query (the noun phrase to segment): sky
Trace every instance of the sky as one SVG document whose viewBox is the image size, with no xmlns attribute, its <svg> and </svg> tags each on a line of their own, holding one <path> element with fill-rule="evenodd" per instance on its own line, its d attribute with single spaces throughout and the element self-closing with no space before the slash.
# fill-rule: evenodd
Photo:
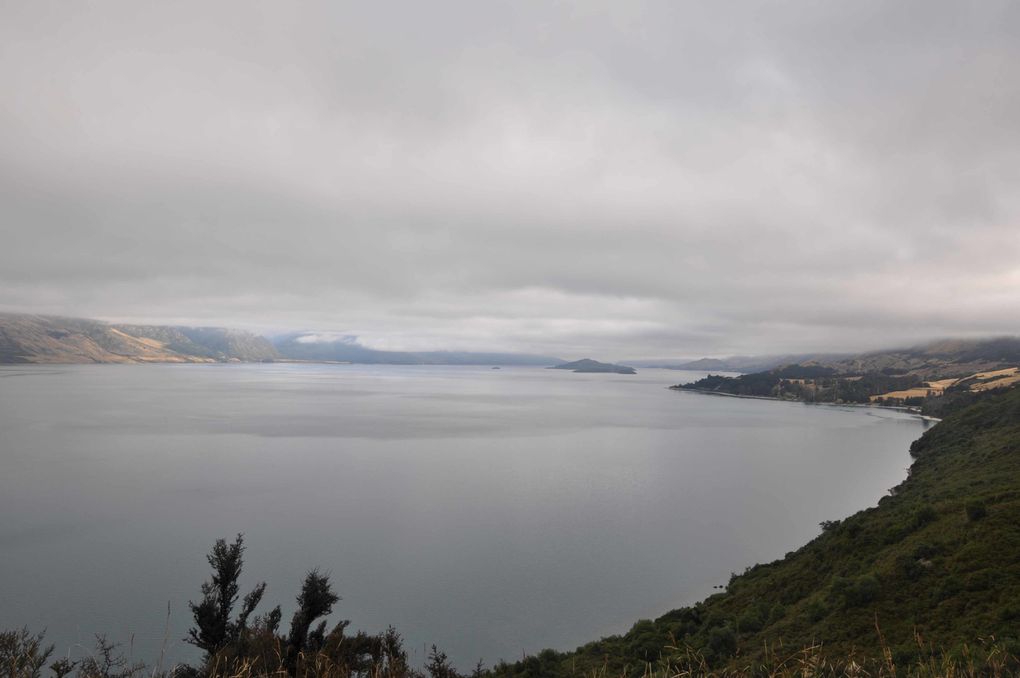
<svg viewBox="0 0 1020 678">
<path fill-rule="evenodd" d="M 880 348 L 940 337 L 1020 334 L 1020 3 L 995 1 L 557 2 L 178 2 L 0 0 L 0 309 L 125 321 L 230 326 L 265 332 L 308 330 L 323 336 L 353 336 L 375 348 L 527 351 L 570 357 L 675 357 Z"/>
</svg>

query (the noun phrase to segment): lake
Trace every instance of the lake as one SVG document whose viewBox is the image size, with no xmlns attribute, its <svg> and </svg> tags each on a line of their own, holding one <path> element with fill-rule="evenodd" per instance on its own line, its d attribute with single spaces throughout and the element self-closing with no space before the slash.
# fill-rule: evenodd
<svg viewBox="0 0 1020 678">
<path fill-rule="evenodd" d="M 247 547 L 243 593 L 256 580 L 269 582 L 263 610 L 280 602 L 286 628 L 302 576 L 313 566 L 329 571 L 342 600 L 332 618 L 375 633 L 392 623 L 405 636 L 413 663 L 421 666 L 424 644 L 437 643 L 465 670 L 482 657 L 488 666 L 548 647 L 568 649 L 702 598 L 749 565 L 778 558 L 819 534 L 818 524 L 870 506 L 907 475 L 909 444 L 929 425 L 916 416 L 888 410 L 739 399 L 671 391 L 665 386 L 705 375 L 643 368 L 637 375 L 581 374 L 535 368 L 267 364 L 259 365 L 0 366 L 0 628 L 45 629 L 60 653 L 79 654 L 97 632 L 131 645 L 134 657 L 154 661 L 163 642 L 169 603 L 168 655 L 175 660 L 194 660 L 197 651 L 181 642 L 190 623 L 187 605 L 209 574 L 204 556 L 216 538 L 244 533 Z"/>
</svg>

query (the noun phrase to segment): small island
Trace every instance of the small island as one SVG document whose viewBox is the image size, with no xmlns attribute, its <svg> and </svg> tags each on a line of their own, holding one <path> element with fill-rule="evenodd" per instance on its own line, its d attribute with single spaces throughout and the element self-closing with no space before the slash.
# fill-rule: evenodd
<svg viewBox="0 0 1020 678">
<path fill-rule="evenodd" d="M 637 372 L 631 367 L 620 365 L 600 362 L 590 359 L 583 359 L 566 363 L 547 368 L 554 369 L 570 370 L 576 373 L 613 373 L 634 375 Z"/>
</svg>

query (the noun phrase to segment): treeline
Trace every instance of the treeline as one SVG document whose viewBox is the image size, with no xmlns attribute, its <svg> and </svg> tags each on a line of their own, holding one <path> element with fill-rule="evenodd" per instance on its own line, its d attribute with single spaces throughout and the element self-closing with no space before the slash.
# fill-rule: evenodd
<svg viewBox="0 0 1020 678">
<path fill-rule="evenodd" d="M 721 393 L 732 395 L 777 398 L 813 402 L 869 403 L 871 397 L 885 393 L 921 386 L 924 382 L 918 376 L 909 374 L 873 373 L 858 375 L 838 375 L 831 367 L 790 365 L 776 370 L 730 377 L 713 374 L 694 382 L 670 387 L 676 389 Z"/>
</svg>

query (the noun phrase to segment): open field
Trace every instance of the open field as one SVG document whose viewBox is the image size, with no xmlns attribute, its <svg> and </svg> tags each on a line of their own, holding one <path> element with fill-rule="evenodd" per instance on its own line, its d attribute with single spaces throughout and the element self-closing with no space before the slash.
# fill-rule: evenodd
<svg viewBox="0 0 1020 678">
<path fill-rule="evenodd" d="M 974 392 L 981 392 L 1001 388 L 1011 387 L 1020 382 L 1020 367 L 1009 367 L 996 370 L 975 373 L 966 377 L 936 380 L 927 382 L 922 386 L 875 395 L 870 398 L 872 402 L 896 399 L 923 398 L 942 395 L 949 389 L 959 384 L 967 384 L 967 390 Z"/>
</svg>

